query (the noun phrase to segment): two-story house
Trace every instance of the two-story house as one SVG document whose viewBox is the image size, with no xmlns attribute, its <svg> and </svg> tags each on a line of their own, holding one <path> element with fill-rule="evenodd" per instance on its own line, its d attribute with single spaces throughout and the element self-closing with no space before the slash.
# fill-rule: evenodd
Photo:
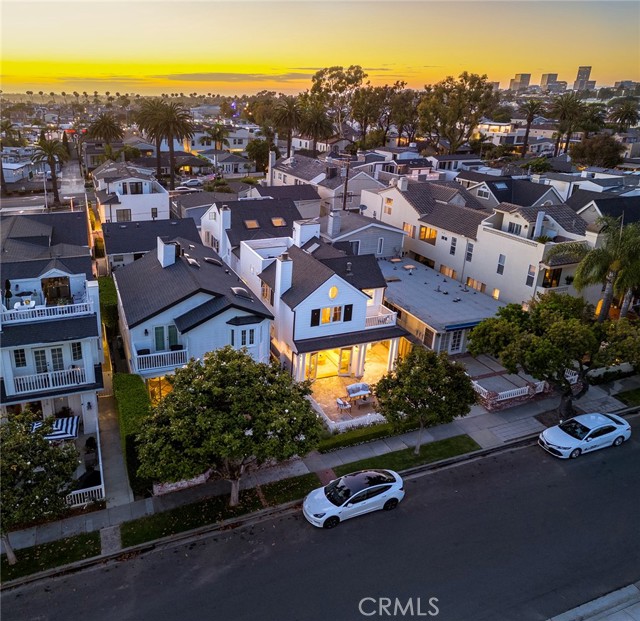
<svg viewBox="0 0 640 621">
<path fill-rule="evenodd" d="M 486 179 L 468 187 L 468 191 L 489 209 L 503 202 L 525 206 L 546 206 L 561 203 L 562 198 L 553 186 L 546 186 L 524 179 L 505 177 L 486 178 Z"/>
<path fill-rule="evenodd" d="M 94 170 L 92 174 L 95 190 L 98 211 L 101 222 L 123 222 L 165 219 L 170 219 L 170 203 L 168 191 L 156 181 L 150 169 L 141 169 L 122 162 L 116 163 L 109 160 Z"/>
<path fill-rule="evenodd" d="M 166 389 L 163 378 L 192 358 L 202 358 L 206 352 L 230 345 L 236 348 L 246 348 L 256 361 L 268 362 L 270 355 L 270 323 L 273 316 L 256 295 L 249 291 L 238 277 L 211 249 L 189 239 L 181 238 L 164 241 L 158 237 L 156 251 L 148 253 L 138 260 L 117 270 L 114 275 L 118 298 L 120 328 L 126 358 L 131 372 L 143 376 L 154 399 Z"/>
<path fill-rule="evenodd" d="M 307 184 L 298 185 L 264 186 L 260 185 L 252 187 L 247 196 L 250 198 L 257 198 L 268 197 L 274 199 L 291 199 L 304 219 L 319 217 L 320 213 L 320 207 L 321 199 L 316 189 Z"/>
</svg>

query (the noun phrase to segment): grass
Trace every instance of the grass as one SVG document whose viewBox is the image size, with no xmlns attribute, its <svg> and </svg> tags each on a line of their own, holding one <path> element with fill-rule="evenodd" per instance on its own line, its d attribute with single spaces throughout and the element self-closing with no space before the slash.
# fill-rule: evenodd
<svg viewBox="0 0 640 621">
<path fill-rule="evenodd" d="M 308 493 L 321 485 L 320 481 L 315 473 L 307 474 L 263 485 L 260 487 L 269 505 L 277 505 L 301 499 Z"/>
<path fill-rule="evenodd" d="M 615 395 L 615 398 L 623 402 L 628 406 L 640 406 L 640 387 L 635 389 L 622 392 Z"/>
<path fill-rule="evenodd" d="M 413 448 L 406 449 L 342 465 L 334 468 L 334 472 L 339 476 L 358 470 L 372 468 L 384 468 L 399 471 L 471 452 L 481 448 L 474 440 L 467 435 L 463 434 L 442 440 L 426 443 L 421 446 L 419 455 L 415 455 Z"/>
<path fill-rule="evenodd" d="M 0 566 L 2 582 L 4 582 L 95 556 L 99 556 L 101 552 L 100 533 L 92 532 L 71 537 L 61 540 L 15 551 L 18 561 L 16 565 L 10 566 L 7 561 L 6 555 L 2 555 Z"/>
<path fill-rule="evenodd" d="M 331 435 L 321 440 L 318 447 L 319 452 L 324 453 L 340 448 L 363 443 L 377 439 L 393 436 L 416 428 L 415 424 L 394 427 L 391 423 L 384 423 L 375 425 L 353 429 L 342 433 Z"/>
<path fill-rule="evenodd" d="M 239 505 L 233 509 L 228 506 L 229 496 L 217 496 L 150 516 L 124 523 L 121 527 L 121 536 L 123 548 L 136 545 L 210 524 L 256 511 L 263 508 L 254 489 L 241 491 Z"/>
</svg>

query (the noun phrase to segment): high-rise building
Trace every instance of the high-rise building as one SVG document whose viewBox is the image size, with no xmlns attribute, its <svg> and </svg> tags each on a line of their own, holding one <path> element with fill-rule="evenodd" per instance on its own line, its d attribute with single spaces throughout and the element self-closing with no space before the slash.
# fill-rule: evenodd
<svg viewBox="0 0 640 621">
<path fill-rule="evenodd" d="M 592 67 L 590 66 L 580 66 L 578 69 L 576 80 L 575 79 L 573 90 L 576 91 L 580 91 L 587 90 L 588 86 L 587 82 L 588 83 Z"/>
<path fill-rule="evenodd" d="M 531 74 L 516 74 L 514 79 L 511 79 L 510 82 L 509 90 L 513 90 L 518 91 L 525 90 L 528 88 L 531 76 Z"/>
<path fill-rule="evenodd" d="M 558 74 L 556 73 L 549 73 L 547 74 L 542 74 L 540 86 L 543 90 L 547 89 L 551 85 L 557 82 Z"/>
</svg>

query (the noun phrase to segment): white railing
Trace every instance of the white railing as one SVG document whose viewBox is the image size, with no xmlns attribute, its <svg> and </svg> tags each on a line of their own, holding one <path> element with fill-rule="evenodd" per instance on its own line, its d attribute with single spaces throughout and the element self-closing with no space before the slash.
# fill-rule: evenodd
<svg viewBox="0 0 640 621">
<path fill-rule="evenodd" d="M 382 305 L 377 308 L 378 313 L 366 317 L 365 324 L 365 328 L 378 327 L 384 325 L 395 325 L 396 323 L 397 313 L 389 309 Z"/>
<path fill-rule="evenodd" d="M 5 311 L 0 314 L 0 322 L 5 323 L 31 322 L 44 319 L 46 320 L 77 315 L 89 314 L 93 313 L 93 306 L 92 302 L 81 302 L 83 303 L 51 306 L 36 306 L 32 308 L 26 307 L 24 309 L 10 310 Z"/>
<path fill-rule="evenodd" d="M 15 394 L 35 392 L 76 385 L 86 383 L 86 374 L 84 368 L 78 367 L 73 369 L 43 373 L 32 375 L 14 377 L 14 388 Z"/>
<path fill-rule="evenodd" d="M 504 391 L 498 393 L 490 391 L 483 387 L 475 381 L 472 381 L 473 389 L 479 394 L 482 399 L 493 403 L 515 399 L 529 395 L 542 393 L 546 388 L 546 381 L 539 381 L 534 384 Z"/>
<path fill-rule="evenodd" d="M 477 381 L 472 380 L 473 389 L 483 398 L 487 398 L 489 394 L 489 391 L 476 382 Z"/>
<path fill-rule="evenodd" d="M 188 354 L 186 349 L 181 350 L 140 355 L 135 355 L 135 365 L 138 372 L 169 367 L 178 367 L 186 364 L 188 360 Z"/>
<path fill-rule="evenodd" d="M 101 485 L 72 492 L 66 495 L 65 500 L 68 505 L 72 507 L 84 505 L 93 502 L 103 500 L 105 497 L 104 485 L 102 483 Z"/>
<path fill-rule="evenodd" d="M 576 383 L 577 382 L 579 378 L 579 373 L 574 370 L 570 369 L 566 369 L 564 375 L 565 379 L 572 385 Z"/>
<path fill-rule="evenodd" d="M 552 292 L 560 294 L 567 293 L 569 292 L 569 286 L 545 287 L 540 286 L 536 288 L 536 294 L 541 295 L 546 294 L 544 293 Z"/>
</svg>

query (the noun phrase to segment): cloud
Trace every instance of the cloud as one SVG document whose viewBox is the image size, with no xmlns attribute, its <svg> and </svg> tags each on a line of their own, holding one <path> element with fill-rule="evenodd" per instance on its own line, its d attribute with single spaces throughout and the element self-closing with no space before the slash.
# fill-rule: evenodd
<svg viewBox="0 0 640 621">
<path fill-rule="evenodd" d="M 292 72 L 277 74 L 247 73 L 217 72 L 209 72 L 205 73 L 190 73 L 161 75 L 151 76 L 151 77 L 173 81 L 197 81 L 222 82 L 270 81 L 276 80 L 285 81 L 293 81 L 311 78 L 311 74 Z"/>
</svg>

